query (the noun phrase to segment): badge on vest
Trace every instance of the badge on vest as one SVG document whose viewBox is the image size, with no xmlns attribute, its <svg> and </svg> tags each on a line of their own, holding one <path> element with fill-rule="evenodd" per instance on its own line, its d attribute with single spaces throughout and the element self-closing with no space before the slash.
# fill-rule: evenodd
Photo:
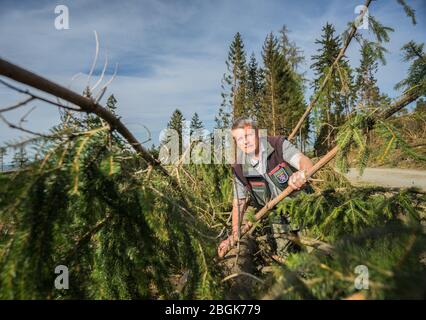
<svg viewBox="0 0 426 320">
<path fill-rule="evenodd" d="M 284 168 L 281 168 L 272 174 L 275 176 L 279 183 L 283 184 L 287 182 L 288 180 L 288 175 L 285 170 Z"/>
<path fill-rule="evenodd" d="M 289 173 L 286 171 L 285 167 L 285 163 L 282 163 L 278 165 L 268 174 L 272 177 L 271 178 L 273 177 L 279 184 L 284 184 L 288 181 L 289 177 Z"/>
</svg>

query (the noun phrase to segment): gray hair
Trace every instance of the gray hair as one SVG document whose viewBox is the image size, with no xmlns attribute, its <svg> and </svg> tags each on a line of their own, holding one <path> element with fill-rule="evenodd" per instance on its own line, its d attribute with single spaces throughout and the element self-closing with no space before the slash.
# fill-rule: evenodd
<svg viewBox="0 0 426 320">
<path fill-rule="evenodd" d="M 257 125 L 256 121 L 250 118 L 246 117 L 240 117 L 236 119 L 235 119 L 232 125 L 232 130 L 237 129 L 243 129 L 247 126 L 249 126 L 253 129 L 257 129 Z"/>
</svg>

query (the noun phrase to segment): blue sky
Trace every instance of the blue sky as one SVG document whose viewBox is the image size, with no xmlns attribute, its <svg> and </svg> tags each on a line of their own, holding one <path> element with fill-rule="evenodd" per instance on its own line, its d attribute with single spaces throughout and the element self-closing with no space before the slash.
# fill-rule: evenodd
<svg viewBox="0 0 426 320">
<path fill-rule="evenodd" d="M 99 33 L 101 51 L 97 71 L 101 70 L 107 52 L 110 61 L 107 74 L 111 75 L 117 62 L 119 73 L 109 88 L 109 93 L 114 93 L 119 102 L 118 113 L 142 141 L 147 137 L 140 123 L 152 130 L 153 143 L 157 143 L 160 130 L 164 128 L 173 110 L 179 107 L 188 120 L 196 111 L 208 129 L 212 127 L 215 114 L 221 102 L 220 91 L 220 82 L 225 69 L 225 62 L 229 45 L 237 30 L 242 34 L 247 54 L 254 52 L 258 58 L 265 36 L 271 31 L 276 32 L 285 24 L 291 30 L 290 37 L 303 51 L 307 59 L 301 70 L 306 72 L 307 79 L 312 79 L 310 58 L 317 48 L 314 42 L 321 34 L 321 28 L 327 21 L 335 25 L 338 34 L 346 28 L 347 23 L 355 18 L 354 8 L 364 1 L 282 1 L 275 0 L 259 1 L 249 0 L 233 1 L 229 0 L 213 1 L 160 1 L 156 0 L 130 1 L 18 1 L 0 0 L 0 56 L 3 58 L 65 85 L 70 85 L 71 79 L 77 73 L 87 74 L 92 63 L 95 47 L 93 29 Z M 388 44 L 387 65 L 381 66 L 377 75 L 379 87 L 393 98 L 400 93 L 393 90 L 394 84 L 403 78 L 407 69 L 407 64 L 402 62 L 400 49 L 402 45 L 410 40 L 424 43 L 426 31 L 426 0 L 407 1 L 416 11 L 418 23 L 415 27 L 395 0 L 378 0 L 371 4 L 369 12 L 385 25 L 395 29 Z M 24 109 L 6 114 L 9 120 L 18 120 L 31 106 L 37 106 L 25 125 L 30 129 L 45 132 L 58 121 L 58 113 L 54 107 L 35 102 Z M 54 10 L 60 3 L 69 7 L 70 30 L 56 30 L 54 26 L 55 15 Z M 0 122 L 0 143 L 23 137 L 22 133 L 10 129 Z M 20 99 L 18 95 L 0 85 L 0 108 Z M 358 44 L 353 41 L 347 53 L 353 67 L 359 64 Z M 73 90 L 81 91 L 86 83 L 84 75 L 71 83 Z M 307 100 L 311 92 L 307 90 L 306 94 Z"/>
</svg>

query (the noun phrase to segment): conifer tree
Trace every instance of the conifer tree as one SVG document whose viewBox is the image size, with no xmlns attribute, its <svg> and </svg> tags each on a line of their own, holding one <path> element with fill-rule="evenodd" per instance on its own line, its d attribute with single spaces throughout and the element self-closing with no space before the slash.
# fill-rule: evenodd
<svg viewBox="0 0 426 320">
<path fill-rule="evenodd" d="M 115 94 L 111 94 L 108 98 L 106 104 L 106 106 L 112 113 L 116 114 L 116 110 L 117 108 L 116 103 L 117 105 L 117 100 L 114 95 Z"/>
<path fill-rule="evenodd" d="M 178 137 L 179 145 L 179 154 L 182 154 L 183 146 L 183 137 L 184 123 L 185 119 L 183 116 L 182 112 L 178 109 L 176 109 L 172 114 L 172 115 L 167 125 L 167 128 L 173 130 L 177 133 Z M 167 136 L 166 139 L 167 141 Z"/>
<path fill-rule="evenodd" d="M 200 120 L 198 115 L 196 111 L 191 119 L 190 126 L 190 135 L 191 135 L 195 132 L 199 131 L 199 130 L 204 128 L 202 121 Z"/>
<path fill-rule="evenodd" d="M 412 61 L 408 71 L 408 75 L 405 79 L 401 81 L 396 84 L 395 89 L 399 89 L 410 90 L 408 89 L 423 90 L 424 92 L 426 85 L 426 55 L 423 51 L 424 43 L 417 44 L 416 42 L 410 41 L 402 47 L 404 55 L 403 57 L 404 61 Z"/>
<path fill-rule="evenodd" d="M 283 57 L 279 51 L 278 41 L 274 35 L 271 32 L 266 38 L 263 46 L 262 55 L 264 67 L 263 67 L 265 79 L 262 114 L 260 121 L 263 125 L 262 127 L 267 128 L 271 135 L 277 135 L 282 133 L 283 125 L 282 127 L 283 113 L 285 106 L 285 99 L 286 83 L 290 76 L 290 69 Z"/>
<path fill-rule="evenodd" d="M 28 162 L 29 161 L 27 153 L 24 147 L 25 146 L 19 146 L 12 159 L 12 166 L 15 168 L 23 168 Z"/>
<path fill-rule="evenodd" d="M 280 34 L 280 45 L 281 51 L 285 58 L 289 63 L 293 71 L 296 71 L 301 63 L 303 63 L 305 59 L 301 50 L 296 44 L 295 42 L 290 40 L 288 35 L 289 31 L 286 25 L 284 25 L 279 32 Z"/>
<path fill-rule="evenodd" d="M 53 130 L 61 139 L 48 141 L 43 148 L 43 161 L 28 163 L 24 170 L 12 175 L 0 175 L 0 299 L 112 299 L 217 298 L 221 296 L 216 265 L 206 265 L 216 254 L 216 244 L 210 230 L 184 202 L 178 192 L 169 186 L 156 171 L 146 175 L 147 165 L 139 156 L 111 140 L 109 130 L 103 126 L 88 129 L 93 123 L 87 124 L 88 118 L 83 118 L 77 122 L 71 135 L 67 138 L 71 128 L 62 124 Z M 69 290 L 59 290 L 55 288 L 55 269 L 59 264 L 69 268 Z M 168 127 L 177 129 L 183 117 L 178 109 Z"/>
<path fill-rule="evenodd" d="M 267 129 L 271 135 L 287 135 L 304 110 L 303 91 L 300 79 L 292 69 L 289 63 L 280 50 L 278 40 L 271 32 L 264 42 L 262 55 L 264 65 L 263 69 L 265 82 L 264 86 L 262 104 L 262 111 L 259 122 Z"/>
<path fill-rule="evenodd" d="M 280 31 L 280 40 L 279 44 L 281 52 L 285 59 L 291 67 L 291 81 L 287 82 L 287 87 L 289 98 L 289 102 L 287 107 L 286 118 L 288 119 L 286 122 L 286 136 L 290 131 L 291 129 L 295 127 L 298 121 L 306 108 L 304 101 L 304 75 L 298 71 L 299 65 L 304 62 L 305 59 L 301 50 L 294 41 L 291 41 L 288 35 L 289 31 L 285 24 Z M 309 119 L 307 119 L 302 127 L 299 131 L 299 134 L 296 140 L 302 150 L 304 150 L 309 131 Z"/>
<path fill-rule="evenodd" d="M 374 54 L 372 51 L 370 46 L 364 44 L 361 48 L 361 57 L 360 66 L 356 69 L 357 75 L 355 85 L 356 90 L 357 94 L 357 98 L 359 106 L 365 110 L 370 110 L 373 108 L 377 107 L 380 102 L 380 92 L 377 86 L 377 81 L 375 77 L 378 67 L 378 63 Z"/>
<path fill-rule="evenodd" d="M 237 32 L 230 46 L 226 66 L 227 70 L 224 75 L 222 81 L 222 103 L 220 107 L 219 112 L 216 118 L 216 127 L 221 128 L 228 128 L 233 118 L 234 118 L 249 114 L 246 106 L 247 84 L 246 55 L 244 48 L 244 44 L 240 33 Z"/>
<path fill-rule="evenodd" d="M 232 174 L 228 165 L 184 165 L 174 171 L 179 178 L 180 193 L 137 155 L 111 139 L 110 128 L 100 120 L 83 115 L 64 122 L 52 130 L 60 139 L 47 141 L 39 151 L 44 157 L 43 161 L 34 161 L 12 175 L 0 173 L 0 299 L 220 299 L 227 290 L 227 282 L 215 263 L 217 245 L 230 222 L 226 214 L 232 207 Z M 317 180 L 324 185 L 312 194 L 303 194 L 278 203 L 275 214 L 285 216 L 299 232 L 293 238 L 302 248 L 283 261 L 268 254 L 268 262 L 274 266 L 274 273 L 255 272 L 250 278 L 262 278 L 259 290 L 251 292 L 253 298 L 302 299 L 341 299 L 356 296 L 369 299 L 424 299 L 426 284 L 424 220 L 426 199 L 424 193 L 417 189 L 399 190 L 377 187 L 353 187 L 332 169 L 319 172 L 327 178 Z M 407 147 L 403 139 L 383 120 L 372 126 L 367 115 L 361 111 L 345 122 L 343 110 L 348 95 L 338 94 L 342 87 L 349 86 L 349 70 L 344 62 L 336 71 L 320 103 L 319 113 L 329 111 L 323 118 L 339 128 L 337 141 L 344 158 L 352 144 L 359 147 L 361 156 L 366 148 L 365 131 L 388 128 L 385 156 L 398 146 Z M 276 125 L 290 118 L 297 103 L 290 99 L 300 93 L 300 82 L 294 78 L 291 55 L 281 50 L 278 41 L 271 36 L 264 52 L 266 82 L 262 88 L 262 115 L 280 134 L 286 130 Z M 406 92 L 402 100 L 412 101 L 426 94 L 426 61 L 422 45 L 410 43 L 404 46 L 407 60 L 412 62 L 407 77 L 397 85 Z M 327 51 L 332 61 L 338 42 L 332 32 L 316 65 L 319 78 L 326 73 Z M 55 268 L 58 264 L 69 267 L 70 290 L 55 290 Z M 360 265 L 369 269 L 369 290 L 356 291 L 355 285 Z M 167 125 L 182 135 L 184 117 L 177 109 Z M 374 75 L 374 65 L 367 55 L 358 74 Z M 276 122 L 269 118 L 271 97 L 276 98 Z M 202 127 L 198 115 L 194 114 L 191 123 L 192 131 Z M 391 115 L 406 103 L 397 103 L 383 113 Z M 247 82 L 251 70 L 258 69 L 254 59 L 248 63 Z M 109 109 L 115 112 L 116 100 L 112 95 L 107 103 Z M 232 274 L 247 283 L 247 274 Z M 424 100 L 418 100 L 416 109 L 424 110 Z M 399 1 L 413 18 L 413 14 L 403 1 Z M 260 261 L 264 252 L 263 247 L 257 256 Z M 248 84 L 246 98 L 251 96 Z"/>
<path fill-rule="evenodd" d="M 263 87 L 263 76 L 261 68 L 259 67 L 254 53 L 252 53 L 249 60 L 247 67 L 247 103 L 248 115 L 253 118 L 257 120 L 260 116 L 261 110 L 261 103 Z"/>
<path fill-rule="evenodd" d="M 336 133 L 336 128 L 344 122 L 345 116 L 348 112 L 353 98 L 352 90 L 352 71 L 344 55 L 339 61 L 337 67 L 333 69 L 332 76 L 326 87 L 322 92 L 314 111 L 314 124 L 316 132 L 316 138 L 314 147 L 317 155 L 323 155 L 333 144 Z M 315 43 L 321 45 L 317 50 L 318 54 L 311 56 L 314 63 L 310 66 L 313 68 L 315 76 L 312 86 L 316 92 L 320 86 L 323 79 L 328 72 L 339 52 L 341 45 L 341 40 L 339 36 L 335 36 L 335 30 L 333 24 L 327 23 L 322 29 L 321 39 L 317 39 Z"/>
<path fill-rule="evenodd" d="M 206 137 L 203 137 L 203 131 L 204 127 L 202 122 L 199 118 L 198 113 L 194 112 L 192 119 L 191 117 L 190 128 L 190 139 L 191 143 L 201 141 Z"/>
</svg>

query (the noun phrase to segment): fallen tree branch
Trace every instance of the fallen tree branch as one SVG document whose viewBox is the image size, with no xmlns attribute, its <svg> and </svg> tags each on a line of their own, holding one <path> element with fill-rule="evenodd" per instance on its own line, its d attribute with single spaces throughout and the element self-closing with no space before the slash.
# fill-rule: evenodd
<svg viewBox="0 0 426 320">
<path fill-rule="evenodd" d="M 334 252 L 334 247 L 330 244 L 320 240 L 305 236 L 301 235 L 294 234 L 292 233 L 287 232 L 283 233 L 280 233 L 279 237 L 285 238 L 292 241 L 300 246 L 306 246 L 311 247 L 318 250 L 330 255 Z M 266 239 L 268 237 L 266 236 L 262 236 L 258 238 Z"/>
<path fill-rule="evenodd" d="M 231 279 L 242 275 L 247 276 L 263 284 L 264 282 L 264 281 L 257 277 L 249 273 L 241 271 L 242 272 L 235 273 L 228 276 L 224 278 L 221 282 L 225 282 Z"/>
<path fill-rule="evenodd" d="M 121 121 L 121 120 L 108 110 L 92 100 L 38 75 L 2 59 L 0 59 L 0 75 L 1 75 L 55 96 L 80 107 L 84 111 L 88 113 L 92 113 L 98 116 L 109 124 L 113 130 L 116 130 L 148 164 L 156 168 L 159 172 L 168 177 L 173 185 L 177 186 L 175 181 L 157 159 L 154 158 L 141 144 L 129 130 Z M 47 100 L 38 96 L 38 99 L 45 101 Z M 66 108 L 65 106 L 55 103 L 60 107 Z M 48 99 L 47 102 L 52 103 Z M 27 94 L 29 92 L 22 92 Z"/>
</svg>

